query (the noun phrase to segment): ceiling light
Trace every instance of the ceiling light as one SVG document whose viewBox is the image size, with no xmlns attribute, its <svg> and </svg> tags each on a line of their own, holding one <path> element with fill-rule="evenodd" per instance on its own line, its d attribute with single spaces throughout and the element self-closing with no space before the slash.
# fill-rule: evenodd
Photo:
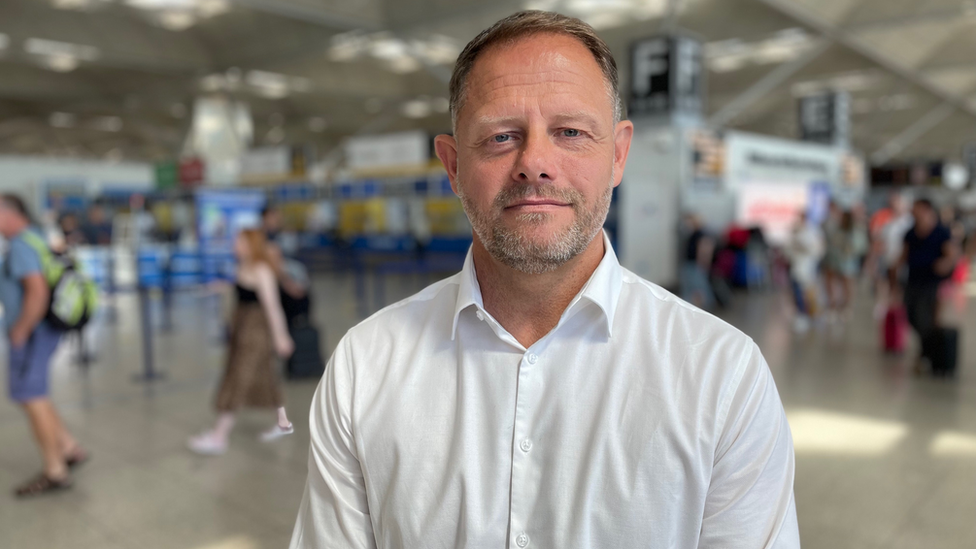
<svg viewBox="0 0 976 549">
<path fill-rule="evenodd" d="M 429 101 L 424 99 L 415 99 L 406 102 L 401 105 L 401 111 L 404 116 L 408 118 L 417 119 L 424 118 L 430 115 L 433 110 Z"/>
<path fill-rule="evenodd" d="M 24 48 L 27 53 L 38 55 L 61 56 L 68 56 L 87 61 L 95 61 L 100 55 L 99 49 L 93 46 L 83 45 L 38 38 L 27 38 Z"/>
<path fill-rule="evenodd" d="M 406 56 L 388 60 L 386 62 L 387 67 L 393 72 L 397 74 L 405 74 L 415 72 L 420 69 L 422 65 L 420 61 L 412 57 Z"/>
<path fill-rule="evenodd" d="M 711 43 L 704 45 L 704 52 L 706 60 L 710 69 L 716 72 L 728 72 L 740 69 L 750 64 L 758 65 L 780 63 L 796 58 L 811 47 L 815 41 L 810 35 L 801 29 L 795 28 L 789 28 L 778 32 L 769 38 L 755 42 L 749 43 L 737 39 L 725 40 Z"/>
<path fill-rule="evenodd" d="M 106 116 L 95 119 L 92 123 L 92 127 L 98 130 L 110 132 L 117 132 L 121 131 L 123 124 L 122 119 L 116 116 Z"/>
<path fill-rule="evenodd" d="M 285 97 L 289 94 L 287 79 L 284 75 L 263 71 L 249 71 L 246 76 L 246 80 L 249 85 L 253 87 L 258 94 L 271 99 L 279 99 Z"/>
<path fill-rule="evenodd" d="M 360 32 L 351 32 L 333 36 L 327 57 L 336 62 L 349 62 L 366 56 L 370 56 L 383 62 L 388 69 L 399 74 L 413 72 L 420 69 L 425 62 L 433 64 L 449 64 L 454 62 L 460 51 L 458 44 L 451 38 L 441 35 L 433 35 L 424 39 L 412 39 L 408 42 L 388 32 L 380 32 L 367 35 Z"/>
<path fill-rule="evenodd" d="M 332 37 L 328 55 L 331 60 L 338 62 L 346 62 L 351 61 L 359 57 L 367 49 L 367 38 L 359 32 L 355 31 L 354 32 L 338 34 Z"/>
<path fill-rule="evenodd" d="M 52 127 L 61 128 L 73 128 L 76 124 L 76 117 L 74 114 L 62 112 L 53 112 L 49 117 L 49 123 Z"/>
<path fill-rule="evenodd" d="M 308 79 L 300 77 L 293 77 L 278 73 L 256 70 L 251 70 L 246 74 L 245 81 L 260 95 L 273 99 L 279 99 L 288 96 L 292 91 L 303 92 L 308 92 L 311 88 L 311 84 Z"/>
<path fill-rule="evenodd" d="M 64 55 L 52 55 L 44 58 L 44 63 L 47 68 L 57 72 L 70 72 L 76 69 L 80 63 L 76 57 Z"/>
<path fill-rule="evenodd" d="M 230 5 L 228 0 L 199 0 L 197 3 L 197 11 L 203 18 L 208 18 L 223 14 L 230 10 Z"/>
<path fill-rule="evenodd" d="M 131 7 L 147 11 L 155 22 L 167 30 L 176 31 L 182 31 L 196 24 L 199 20 L 216 16 L 226 12 L 231 8 L 228 0 L 125 0 L 125 3 Z"/>
<path fill-rule="evenodd" d="M 197 3 L 196 0 L 126 0 L 125 3 L 130 6 L 140 9 L 149 10 L 178 9 L 190 10 L 194 8 Z"/>
<path fill-rule="evenodd" d="M 434 35 L 425 40 L 414 40 L 410 43 L 412 52 L 435 64 L 450 64 L 455 62 L 460 52 L 460 48 L 454 40 L 448 37 L 441 35 Z"/>
<path fill-rule="evenodd" d="M 186 10 L 177 10 L 164 10 L 159 12 L 156 16 L 160 25 L 165 29 L 176 32 L 184 30 L 194 25 L 197 20 L 196 16 L 192 11 Z"/>
<path fill-rule="evenodd" d="M 111 1 L 112 0 L 52 0 L 52 6 L 58 9 L 73 10 L 84 10 L 98 7 Z"/>
<path fill-rule="evenodd" d="M 578 17 L 596 28 L 608 28 L 622 25 L 635 20 L 645 20 L 661 16 L 667 11 L 669 0 L 529 0 L 523 4 L 525 9 L 540 9 L 546 11 L 557 11 Z"/>
<path fill-rule="evenodd" d="M 407 55 L 407 46 L 404 41 L 394 38 L 385 33 L 380 33 L 374 36 L 370 49 L 371 55 L 379 59 L 386 60 L 390 60 L 402 57 Z"/>
</svg>

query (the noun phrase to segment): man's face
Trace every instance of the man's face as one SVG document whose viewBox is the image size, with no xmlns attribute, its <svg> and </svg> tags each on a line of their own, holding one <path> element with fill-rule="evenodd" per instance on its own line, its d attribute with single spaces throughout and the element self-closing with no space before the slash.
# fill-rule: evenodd
<svg viewBox="0 0 976 549">
<path fill-rule="evenodd" d="M 13 234 L 11 227 L 12 226 L 15 214 L 12 210 L 2 203 L 0 203 L 0 234 L 6 238 L 10 238 Z"/>
<path fill-rule="evenodd" d="M 632 123 L 625 121 L 614 126 L 612 101 L 601 69 L 588 49 L 572 37 L 540 33 L 520 40 L 513 44 L 495 45 L 481 55 L 468 75 L 465 100 L 457 116 L 456 138 L 440 135 L 434 143 L 474 228 L 476 240 L 497 260 L 522 272 L 539 273 L 553 270 L 585 250 L 599 232 L 607 214 L 612 188 L 620 183 L 632 133 Z"/>
<path fill-rule="evenodd" d="M 934 210 L 924 205 L 917 204 L 912 207 L 912 212 L 914 219 L 917 228 L 925 232 L 935 226 L 936 222 L 936 214 Z"/>
</svg>

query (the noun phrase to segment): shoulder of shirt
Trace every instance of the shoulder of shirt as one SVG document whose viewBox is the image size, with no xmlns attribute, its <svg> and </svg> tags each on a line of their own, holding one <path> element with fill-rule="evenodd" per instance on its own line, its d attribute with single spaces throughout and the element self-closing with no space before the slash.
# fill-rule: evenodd
<svg viewBox="0 0 976 549">
<path fill-rule="evenodd" d="M 748 347 L 756 345 L 751 337 L 722 319 L 683 300 L 666 289 L 639 276 L 622 266 L 622 292 L 625 287 L 635 294 L 628 296 L 627 306 L 649 306 L 658 316 L 676 324 L 695 327 L 695 334 L 702 338 L 698 341 L 688 342 L 692 344 L 711 342 L 720 337 Z M 619 308 L 625 301 L 621 300 Z"/>
<path fill-rule="evenodd" d="M 387 306 L 373 314 L 350 329 L 344 338 L 354 338 L 372 333 L 376 330 L 391 326 L 402 327 L 398 322 L 404 314 L 412 316 L 417 313 L 417 308 L 424 308 L 430 306 L 432 302 L 446 292 L 450 292 L 450 305 L 452 311 L 456 301 L 457 289 L 460 284 L 461 272 L 452 276 L 434 283 L 415 294 L 400 301 Z"/>
</svg>

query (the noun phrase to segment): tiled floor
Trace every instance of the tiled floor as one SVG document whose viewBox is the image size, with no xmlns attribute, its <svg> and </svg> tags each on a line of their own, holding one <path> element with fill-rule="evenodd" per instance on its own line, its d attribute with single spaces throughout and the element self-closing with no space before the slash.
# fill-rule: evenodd
<svg viewBox="0 0 976 549">
<path fill-rule="evenodd" d="M 38 457 L 21 412 L 5 400 L 0 401 L 0 548 L 256 549 L 286 547 L 304 485 L 307 450 L 307 409 L 315 384 L 287 384 L 286 394 L 298 434 L 271 445 L 256 442 L 256 435 L 273 420 L 267 413 L 244 413 L 226 456 L 211 459 L 194 456 L 184 449 L 185 438 L 213 420 L 210 405 L 222 358 L 217 301 L 200 293 L 183 293 L 174 299 L 172 331 L 155 335 L 155 357 L 166 379 L 149 384 L 133 381 L 141 366 L 137 299 L 129 295 L 118 299 L 114 322 L 104 318 L 88 335 L 99 355 L 87 371 L 74 363 L 73 342 L 62 345 L 55 367 L 54 396 L 68 424 L 95 456 L 76 476 L 76 488 L 62 496 L 16 501 L 7 489 L 37 471 Z M 797 453 L 796 497 L 803 544 L 808 549 L 881 548 L 976 548 L 976 541 L 976 313 L 965 314 L 960 379 L 954 383 L 914 377 L 909 359 L 881 355 L 868 299 L 861 301 L 852 322 L 818 328 L 803 336 L 793 335 L 778 295 L 766 294 L 740 298 L 725 317 L 757 340 L 767 357 L 790 417 Z M 424 282 L 410 277 L 388 278 L 378 298 L 376 281 L 367 281 L 371 304 L 359 307 L 352 276 L 329 276 L 317 278 L 316 316 L 330 350 L 345 331 L 379 300 L 392 301 L 418 290 Z"/>
</svg>

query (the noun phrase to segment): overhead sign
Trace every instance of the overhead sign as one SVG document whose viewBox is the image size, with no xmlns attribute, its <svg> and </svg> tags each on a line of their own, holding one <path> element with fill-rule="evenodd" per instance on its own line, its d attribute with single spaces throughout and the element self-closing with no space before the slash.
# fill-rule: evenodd
<svg viewBox="0 0 976 549">
<path fill-rule="evenodd" d="M 628 101 L 628 116 L 656 116 L 681 113 L 699 116 L 702 111 L 704 92 L 702 50 L 701 43 L 687 37 L 671 36 L 659 36 L 636 41 L 631 48 L 631 83 Z"/>
<path fill-rule="evenodd" d="M 346 166 L 352 170 L 371 170 L 379 168 L 426 166 L 430 158 L 430 149 L 428 135 L 423 131 L 411 131 L 383 135 L 351 137 L 345 142 Z"/>
<path fill-rule="evenodd" d="M 163 161 L 155 164 L 155 186 L 157 190 L 162 190 L 173 189 L 177 187 L 178 177 L 178 167 L 176 161 Z"/>
<path fill-rule="evenodd" d="M 849 95 L 845 92 L 830 92 L 821 94 L 802 97 L 799 101 L 799 124 L 801 140 L 806 141 L 842 147 L 848 147 L 850 138 L 850 118 Z"/>
<path fill-rule="evenodd" d="M 199 158 L 194 157 L 181 160 L 179 166 L 179 181 L 181 186 L 185 188 L 190 188 L 198 186 L 203 183 L 205 176 L 204 162 Z"/>
</svg>

